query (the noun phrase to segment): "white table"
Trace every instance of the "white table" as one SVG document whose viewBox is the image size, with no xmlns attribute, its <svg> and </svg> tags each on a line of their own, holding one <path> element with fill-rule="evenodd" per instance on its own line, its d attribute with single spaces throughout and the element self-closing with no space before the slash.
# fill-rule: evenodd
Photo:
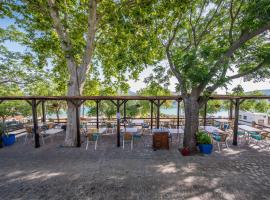
<svg viewBox="0 0 270 200">
<path fill-rule="evenodd" d="M 221 123 L 228 123 L 231 122 L 227 119 L 214 119 L 214 121 Z"/>
<path fill-rule="evenodd" d="M 270 128 L 265 128 L 262 130 L 270 133 Z"/>
<path fill-rule="evenodd" d="M 64 131 L 64 129 L 58 128 L 51 128 L 53 129 L 48 129 L 44 131 L 44 134 L 49 135 L 54 135 L 58 133 L 60 133 Z"/>
<path fill-rule="evenodd" d="M 58 133 L 62 133 L 64 130 L 65 129 L 55 128 L 51 128 L 53 129 L 49 129 L 45 130 L 42 132 L 41 133 L 43 144 L 45 144 L 44 137 L 44 136 L 48 135 L 48 138 L 51 138 L 51 143 L 52 141 L 52 136 L 58 134 Z"/>
<path fill-rule="evenodd" d="M 87 133 L 91 133 L 102 134 L 106 131 L 106 128 L 90 128 L 92 129 L 88 129 L 87 132 Z"/>
<path fill-rule="evenodd" d="M 207 132 L 212 134 L 213 133 L 223 133 L 225 132 L 213 126 L 200 126 L 200 128 L 205 130 Z"/>
<path fill-rule="evenodd" d="M 249 132 L 258 132 L 259 133 L 263 131 L 257 128 L 246 125 L 238 125 L 238 128 L 244 131 Z"/>
<path fill-rule="evenodd" d="M 131 123 L 132 123 L 136 125 L 143 125 L 144 124 L 144 120 L 136 119 L 132 120 L 131 119 Z"/>
<path fill-rule="evenodd" d="M 179 129 L 168 129 L 169 133 L 172 134 L 183 134 L 184 132 L 185 131 L 181 128 L 177 128 Z"/>
</svg>

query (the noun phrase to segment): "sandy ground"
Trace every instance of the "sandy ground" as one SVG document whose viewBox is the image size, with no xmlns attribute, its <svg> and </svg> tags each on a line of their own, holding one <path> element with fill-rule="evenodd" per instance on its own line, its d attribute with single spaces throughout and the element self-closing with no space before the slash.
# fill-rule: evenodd
<svg viewBox="0 0 270 200">
<path fill-rule="evenodd" d="M 144 138 L 146 145 L 141 141 L 135 142 L 134 150 L 130 151 L 129 144 L 124 150 L 116 147 L 116 136 L 104 136 L 95 152 L 93 143 L 86 152 L 84 143 L 81 148 L 60 148 L 59 146 L 63 140 L 62 136 L 55 137 L 52 141 L 46 139 L 46 144 L 37 149 L 33 148 L 33 142 L 23 146 L 23 138 L 19 139 L 15 145 L 0 149 L 0 200 L 21 199 L 101 199 L 115 199 L 119 200 L 123 199 L 152 199 L 203 199 L 207 200 L 211 199 L 230 200 L 236 199 L 240 200 L 255 199 L 270 199 L 270 154 L 268 150 L 252 144 L 234 147 L 230 144 L 230 149 L 223 149 L 221 153 L 216 150 L 209 156 L 198 155 L 190 157 L 182 157 L 177 150 L 176 142 L 170 150 L 155 151 L 151 150 L 151 135 Z"/>
</svg>

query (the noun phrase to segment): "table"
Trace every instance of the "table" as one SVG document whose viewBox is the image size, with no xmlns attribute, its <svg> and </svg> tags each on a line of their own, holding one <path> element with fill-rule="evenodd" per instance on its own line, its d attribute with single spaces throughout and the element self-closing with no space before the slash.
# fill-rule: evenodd
<svg viewBox="0 0 270 200">
<path fill-rule="evenodd" d="M 44 134 L 49 135 L 54 135 L 58 133 L 60 133 L 64 131 L 64 129 L 58 128 L 51 128 L 53 129 L 48 129 L 44 131 Z"/>
<path fill-rule="evenodd" d="M 222 123 L 228 123 L 231 122 L 227 119 L 214 119 L 214 121 Z"/>
<path fill-rule="evenodd" d="M 262 130 L 270 133 L 270 128 L 265 128 Z"/>
<path fill-rule="evenodd" d="M 213 126 L 200 126 L 200 128 L 205 130 L 207 132 L 212 134 L 213 133 L 223 133 L 225 132 Z"/>
<path fill-rule="evenodd" d="M 258 132 L 259 133 L 263 131 L 263 130 L 253 127 L 246 125 L 238 125 L 238 128 L 247 132 Z"/>
<path fill-rule="evenodd" d="M 136 119 L 132 120 L 131 119 L 131 123 L 136 124 L 134 125 L 139 125 L 139 126 L 144 124 L 144 120 Z"/>
<path fill-rule="evenodd" d="M 181 128 L 177 128 L 179 129 L 168 129 L 169 133 L 172 134 L 183 134 L 184 132 L 185 131 Z"/>
<path fill-rule="evenodd" d="M 90 133 L 94 134 L 92 133 L 99 134 L 103 134 L 106 130 L 106 128 L 97 128 L 99 129 L 95 128 L 92 128 L 87 130 L 87 134 L 92 134 Z"/>
<path fill-rule="evenodd" d="M 44 136 L 49 135 L 49 138 L 51 138 L 51 143 L 52 141 L 52 136 L 62 132 L 64 131 L 64 129 L 58 128 L 51 128 L 53 129 L 49 129 L 42 131 L 44 132 L 41 132 L 43 144 L 45 144 L 44 137 Z"/>
</svg>

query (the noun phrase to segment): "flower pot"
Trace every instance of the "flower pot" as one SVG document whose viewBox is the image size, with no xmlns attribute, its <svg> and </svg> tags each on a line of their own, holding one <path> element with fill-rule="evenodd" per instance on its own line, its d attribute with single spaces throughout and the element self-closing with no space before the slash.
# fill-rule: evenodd
<svg viewBox="0 0 270 200">
<path fill-rule="evenodd" d="M 211 154 L 213 146 L 212 144 L 199 144 L 199 148 L 201 153 L 207 154 Z"/>
<path fill-rule="evenodd" d="M 16 140 L 15 135 L 16 134 L 7 134 L 9 135 L 4 134 L 2 137 L 3 142 L 5 146 L 8 146 L 14 144 Z"/>
</svg>

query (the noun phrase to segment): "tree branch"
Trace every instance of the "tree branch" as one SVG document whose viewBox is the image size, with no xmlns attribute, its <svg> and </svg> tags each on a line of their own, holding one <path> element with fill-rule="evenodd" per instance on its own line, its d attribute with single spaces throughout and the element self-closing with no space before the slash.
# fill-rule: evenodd
<svg viewBox="0 0 270 200">
<path fill-rule="evenodd" d="M 226 79 L 226 81 L 228 81 L 239 78 L 245 76 L 249 74 L 251 74 L 255 72 L 263 67 L 265 63 L 265 61 L 264 61 L 260 63 L 255 67 L 251 69 L 241 73 L 231 76 Z"/>
<path fill-rule="evenodd" d="M 213 20 L 215 16 L 223 1 L 224 0 L 221 0 L 218 5 L 210 19 L 207 23 L 205 27 L 201 33 L 198 37 L 197 44 L 199 44 L 202 40 L 203 36 L 206 34 L 209 27 L 213 21 Z"/>
<path fill-rule="evenodd" d="M 96 29 L 98 21 L 97 16 L 97 4 L 96 0 L 89 0 L 89 9 L 88 24 L 88 28 L 86 46 L 84 52 L 83 58 L 82 59 L 82 63 L 79 68 L 79 72 L 80 84 L 81 84 L 85 81 L 86 77 L 85 74 L 87 74 L 92 57 L 94 49 L 94 44 Z"/>
</svg>

